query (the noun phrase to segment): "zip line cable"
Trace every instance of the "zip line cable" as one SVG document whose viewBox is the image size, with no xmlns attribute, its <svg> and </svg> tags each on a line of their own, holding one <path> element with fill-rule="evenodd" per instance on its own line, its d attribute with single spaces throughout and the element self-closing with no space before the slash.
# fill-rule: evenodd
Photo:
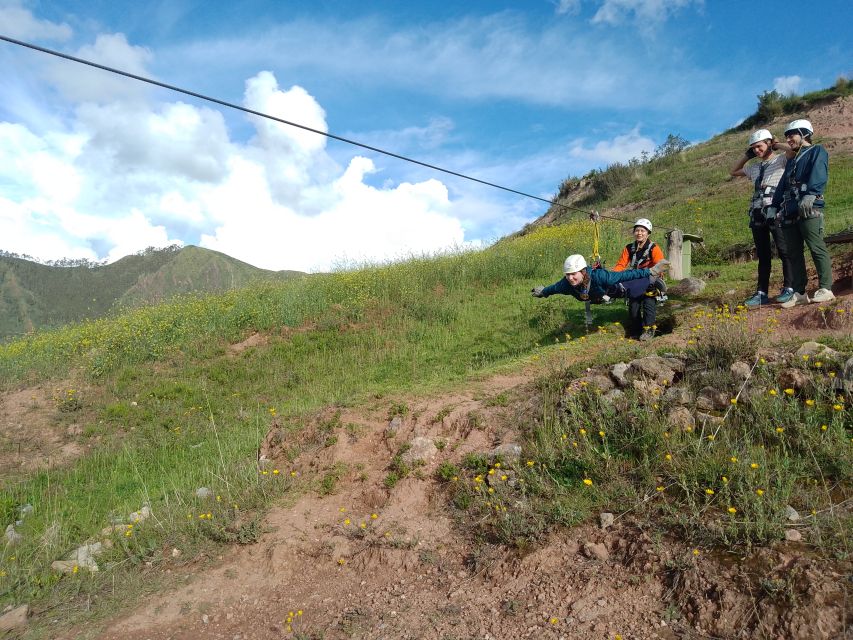
<svg viewBox="0 0 853 640">
<path fill-rule="evenodd" d="M 554 206 L 587 214 L 597 225 L 599 217 L 625 223 L 624 219 L 603 215 L 597 212 L 565 204 L 471 176 L 376 147 L 301 124 L 261 112 L 233 103 L 118 69 L 13 38 L 0 34 L 0 40 L 36 51 L 126 77 L 142 82 L 196 98 L 317 134 L 342 142 L 424 167 L 518 195 L 547 203 Z"/>
</svg>

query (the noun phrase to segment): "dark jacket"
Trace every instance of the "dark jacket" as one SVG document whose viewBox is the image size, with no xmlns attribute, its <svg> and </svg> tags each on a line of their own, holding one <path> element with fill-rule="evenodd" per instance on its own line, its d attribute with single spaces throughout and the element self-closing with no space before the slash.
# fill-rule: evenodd
<svg viewBox="0 0 853 640">
<path fill-rule="evenodd" d="M 587 266 L 584 271 L 589 273 L 589 284 L 586 290 L 574 287 L 564 278 L 557 282 L 544 288 L 542 292 L 542 297 L 559 294 L 572 296 L 581 301 L 589 300 L 593 302 L 600 301 L 609 289 L 622 282 L 639 279 L 649 279 L 650 269 L 633 269 L 617 272 L 609 271 L 603 268 L 591 269 Z M 647 280 L 645 286 L 649 286 Z"/>
<path fill-rule="evenodd" d="M 794 158 L 789 159 L 773 197 L 773 206 L 780 208 L 789 215 L 793 213 L 800 198 L 806 195 L 823 196 L 828 179 L 828 152 L 820 145 L 811 145 L 800 151 Z M 824 207 L 822 198 L 815 202 L 815 207 Z M 783 200 L 788 206 L 782 208 Z"/>
</svg>

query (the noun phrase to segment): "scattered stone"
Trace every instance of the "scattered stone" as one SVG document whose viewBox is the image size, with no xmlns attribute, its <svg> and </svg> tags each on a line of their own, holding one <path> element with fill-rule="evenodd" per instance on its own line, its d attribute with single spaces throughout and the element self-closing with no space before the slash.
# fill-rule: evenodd
<svg viewBox="0 0 853 640">
<path fill-rule="evenodd" d="M 801 359 L 805 355 L 811 357 L 818 357 L 831 360 L 838 359 L 840 355 L 840 353 L 820 343 L 812 341 L 809 341 L 802 344 L 800 348 L 796 351 L 795 355 L 797 359 Z"/>
<path fill-rule="evenodd" d="M 686 407 L 680 406 L 672 408 L 668 413 L 667 416 L 668 423 L 675 429 L 683 430 L 689 428 L 693 428 L 695 425 L 695 419 L 691 413 Z"/>
<path fill-rule="evenodd" d="M 730 367 L 730 371 L 733 376 L 737 379 L 742 381 L 748 379 L 752 371 L 752 367 L 748 364 L 744 362 L 740 361 L 735 361 Z"/>
<path fill-rule="evenodd" d="M 726 410 L 730 403 L 729 395 L 709 386 L 700 389 L 696 401 L 696 408 L 705 412 Z"/>
<path fill-rule="evenodd" d="M 23 604 L 3 614 L 0 618 L 0 633 L 6 633 L 21 629 L 27 625 L 30 612 L 28 604 Z"/>
<path fill-rule="evenodd" d="M 23 518 L 33 514 L 35 508 L 30 504 L 25 504 L 21 506 L 19 510 L 21 518 Z"/>
<path fill-rule="evenodd" d="M 151 510 L 149 506 L 145 505 L 138 511 L 130 513 L 128 517 L 130 523 L 137 523 L 141 522 L 145 520 L 151 516 Z"/>
<path fill-rule="evenodd" d="M 702 292 L 706 286 L 705 281 L 694 277 L 689 277 L 681 280 L 675 285 L 668 289 L 669 294 L 679 296 L 688 296 L 695 295 Z"/>
<path fill-rule="evenodd" d="M 612 366 L 610 370 L 610 375 L 614 381 L 618 386 L 623 388 L 627 386 L 629 382 L 626 378 L 625 375 L 629 367 L 627 363 L 620 362 Z"/>
<path fill-rule="evenodd" d="M 779 384 L 784 389 L 791 388 L 798 392 L 805 390 L 810 386 L 810 379 L 808 374 L 800 369 L 792 368 L 786 368 L 779 373 Z"/>
<path fill-rule="evenodd" d="M 625 393 L 620 389 L 613 389 L 602 396 L 602 400 L 610 404 L 617 405 L 623 403 L 625 400 Z"/>
<path fill-rule="evenodd" d="M 842 370 L 841 380 L 839 380 L 840 388 L 843 388 L 848 394 L 853 395 L 853 357 L 850 357 L 846 362 Z"/>
<path fill-rule="evenodd" d="M 500 458 L 507 462 L 512 462 L 516 461 L 520 458 L 522 451 L 521 445 L 511 442 L 500 444 L 490 452 L 491 459 Z"/>
<path fill-rule="evenodd" d="M 195 492 L 196 497 L 203 500 L 208 499 L 212 497 L 213 493 L 209 488 L 205 487 L 199 487 Z"/>
<path fill-rule="evenodd" d="M 23 540 L 23 535 L 16 531 L 14 524 L 9 524 L 6 528 L 5 533 L 6 545 L 14 545 Z"/>
<path fill-rule="evenodd" d="M 596 543 L 588 542 L 584 544 L 584 553 L 588 558 L 606 562 L 609 558 L 609 553 L 606 547 L 603 543 Z"/>
<path fill-rule="evenodd" d="M 390 438 L 394 438 L 403 424 L 403 418 L 398 415 L 392 418 L 387 426 L 385 430 L 386 436 Z"/>
<path fill-rule="evenodd" d="M 664 401 L 673 404 L 684 406 L 692 405 L 695 401 L 695 396 L 688 388 L 681 386 L 675 386 L 667 389 L 663 396 Z"/>
<path fill-rule="evenodd" d="M 182 551 L 176 548 L 173 548 L 171 554 L 171 555 L 173 558 L 177 558 L 181 555 Z"/>
<path fill-rule="evenodd" d="M 701 425 L 721 426 L 724 422 L 724 417 L 700 411 L 697 411 L 695 416 L 697 422 Z"/>
<path fill-rule="evenodd" d="M 663 388 L 657 382 L 646 380 L 633 380 L 631 384 L 635 391 L 637 399 L 646 403 L 655 401 L 663 395 Z"/>
<path fill-rule="evenodd" d="M 650 380 L 663 385 L 672 383 L 676 373 L 667 360 L 659 356 L 653 355 L 637 359 L 631 362 L 624 376 L 630 381 L 634 381 L 643 379 Z"/>
<path fill-rule="evenodd" d="M 609 512 L 602 512 L 600 515 L 600 524 L 602 529 L 606 529 L 614 524 L 615 520 L 614 514 Z"/>
<path fill-rule="evenodd" d="M 127 526 L 123 524 L 116 524 L 106 527 L 101 530 L 101 536 L 111 536 L 116 533 L 123 532 L 127 530 Z"/>
<path fill-rule="evenodd" d="M 607 376 L 600 374 L 593 373 L 576 380 L 572 382 L 567 390 L 578 391 L 582 389 L 587 389 L 592 390 L 596 389 L 602 392 L 606 392 L 612 390 L 615 386 L 613 381 Z"/>
<path fill-rule="evenodd" d="M 417 461 L 429 462 L 439 452 L 432 439 L 422 436 L 418 436 L 411 441 L 408 450 L 403 453 L 402 457 L 403 461 L 410 465 L 414 464 Z"/>
<path fill-rule="evenodd" d="M 209 622 L 209 617 L 207 614 L 203 614 L 201 619 L 202 619 L 203 624 L 208 624 Z"/>
<path fill-rule="evenodd" d="M 786 529 L 785 532 L 785 540 L 791 542 L 798 542 L 802 540 L 802 534 L 798 530 L 794 529 Z"/>
<path fill-rule="evenodd" d="M 801 517 L 799 513 L 792 507 L 788 505 L 785 510 L 785 514 L 787 519 L 792 522 L 799 521 Z"/>
</svg>

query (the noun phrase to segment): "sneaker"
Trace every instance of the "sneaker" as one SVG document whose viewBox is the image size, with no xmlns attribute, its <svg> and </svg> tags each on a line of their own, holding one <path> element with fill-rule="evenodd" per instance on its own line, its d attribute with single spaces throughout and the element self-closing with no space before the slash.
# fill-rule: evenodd
<svg viewBox="0 0 853 640">
<path fill-rule="evenodd" d="M 835 297 L 831 290 L 824 288 L 820 288 L 814 293 L 812 297 L 812 301 L 818 303 L 827 302 L 835 299 Z"/>
<path fill-rule="evenodd" d="M 793 297 L 794 293 L 793 288 L 783 288 L 779 296 L 775 297 L 775 301 L 779 303 L 785 303 L 789 301 Z"/>
<path fill-rule="evenodd" d="M 639 338 L 639 341 L 647 341 L 651 340 L 654 336 L 654 330 L 649 328 L 650 329 L 645 329 Z"/>
<path fill-rule="evenodd" d="M 753 296 L 745 301 L 745 306 L 750 307 L 757 307 L 761 305 L 765 305 L 770 303 L 769 297 L 763 292 L 756 292 Z"/>
<path fill-rule="evenodd" d="M 808 304 L 810 301 L 808 296 L 804 293 L 794 293 L 791 298 L 791 299 L 781 305 L 783 309 L 784 308 L 793 308 L 794 306 Z"/>
</svg>

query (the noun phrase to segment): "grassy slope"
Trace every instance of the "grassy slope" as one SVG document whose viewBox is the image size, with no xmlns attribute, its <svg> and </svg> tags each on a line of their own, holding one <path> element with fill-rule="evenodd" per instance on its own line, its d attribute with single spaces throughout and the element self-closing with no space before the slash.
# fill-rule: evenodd
<svg viewBox="0 0 853 640">
<path fill-rule="evenodd" d="M 81 423 L 96 452 L 66 468 L 3 480 L 0 502 L 4 525 L 14 520 L 20 504 L 31 503 L 36 510 L 21 529 L 26 539 L 13 556 L 0 560 L 0 599 L 5 602 L 63 603 L 73 611 L 75 602 L 95 595 L 95 604 L 108 601 L 107 583 L 135 583 L 133 565 L 160 549 L 179 544 L 186 549 L 224 539 L 216 523 L 229 518 L 236 503 L 241 511 L 260 508 L 272 497 L 291 490 L 285 477 L 276 486 L 259 477 L 254 465 L 255 450 L 273 419 L 294 430 L 301 430 L 306 415 L 329 404 L 349 404 L 442 388 L 502 365 L 513 366 L 554 347 L 601 362 L 630 357 L 638 348 L 613 338 L 566 342 L 566 332 L 578 336 L 582 331 L 582 306 L 560 297 L 539 301 L 527 295 L 531 285 L 556 281 L 566 253 L 589 250 L 591 223 L 583 221 L 539 230 L 481 251 L 255 286 L 215 296 L 192 297 L 38 335 L 0 347 L 0 378 L 7 387 L 38 381 L 68 387 L 57 403 L 57 425 L 72 419 Z M 657 198 L 658 224 L 699 220 L 709 240 L 708 263 L 726 244 L 744 235 L 741 210 L 747 189 L 719 182 L 719 164 L 708 159 L 734 147 L 734 138 L 722 137 L 688 152 L 706 159 L 701 173 L 689 169 L 696 162 L 673 164 L 665 180 L 677 187 L 664 189 L 664 176 L 655 174 L 634 187 L 638 192 L 617 194 L 612 204 L 628 203 L 632 197 Z M 137 509 L 148 501 L 157 514 L 159 526 L 138 528 L 103 560 L 116 562 L 98 576 L 63 581 L 48 568 L 51 562 L 106 525 L 111 518 Z M 197 518 L 201 505 L 192 496 L 198 486 L 209 486 L 224 497 L 211 523 Z M 270 336 L 269 344 L 230 356 L 227 346 L 258 330 Z M 603 227 L 603 254 L 613 257 L 626 238 L 616 224 Z M 751 276 L 755 265 L 724 266 L 717 286 L 733 286 L 732 277 Z M 835 180 L 831 201 L 851 202 L 853 180 Z M 623 319 L 625 308 L 615 305 L 597 310 L 597 322 L 604 324 Z M 57 523 L 56 536 L 43 537 Z M 838 175 L 838 158 L 831 169 Z"/>
</svg>

